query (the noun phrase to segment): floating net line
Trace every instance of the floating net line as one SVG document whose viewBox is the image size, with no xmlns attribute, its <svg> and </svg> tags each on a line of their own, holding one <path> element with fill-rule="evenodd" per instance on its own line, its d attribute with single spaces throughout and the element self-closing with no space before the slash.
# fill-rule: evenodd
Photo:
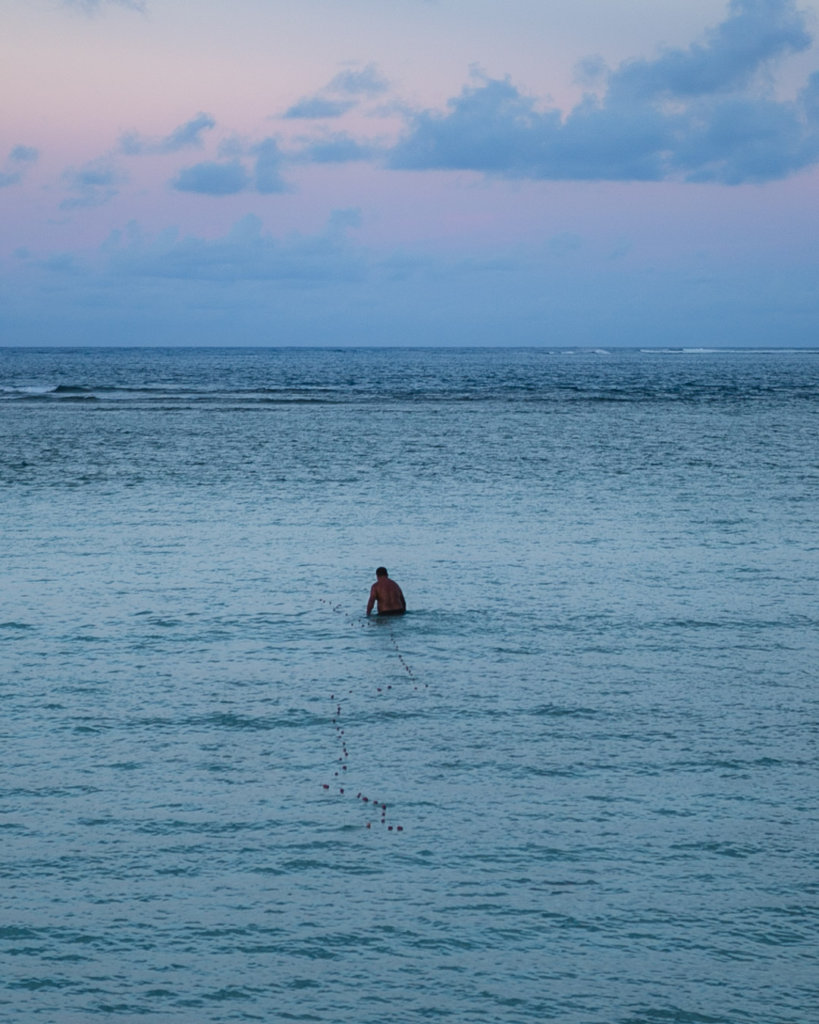
<svg viewBox="0 0 819 1024">
<path fill-rule="evenodd" d="M 339 689 L 329 693 L 329 699 L 332 703 L 331 723 L 334 729 L 337 746 L 339 751 L 333 772 L 333 781 L 322 783 L 323 790 L 342 796 L 353 796 L 369 810 L 376 812 L 368 817 L 366 828 L 370 829 L 375 822 L 383 826 L 387 831 L 404 832 L 403 824 L 393 824 L 392 816 L 388 822 L 389 804 L 383 799 L 378 799 L 360 789 L 353 794 L 354 787 L 349 786 L 349 777 L 346 773 L 352 768 L 346 730 L 344 726 L 344 698 L 353 695 L 354 691 L 350 688 L 345 695 Z M 398 661 L 415 691 L 428 688 L 428 684 L 421 685 L 399 647 L 390 617 L 387 621 L 390 641 Z M 354 618 L 341 606 L 319 598 L 322 604 L 345 619 L 351 627 L 365 630 L 378 625 L 378 616 L 364 621 Z M 393 683 L 375 687 L 374 697 L 384 696 L 394 689 Z"/>
</svg>

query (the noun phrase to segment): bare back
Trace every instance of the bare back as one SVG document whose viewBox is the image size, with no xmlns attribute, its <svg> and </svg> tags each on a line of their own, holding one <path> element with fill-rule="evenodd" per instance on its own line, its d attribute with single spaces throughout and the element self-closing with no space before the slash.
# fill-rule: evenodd
<svg viewBox="0 0 819 1024">
<path fill-rule="evenodd" d="M 387 576 L 380 576 L 371 588 L 367 609 L 367 615 L 371 612 L 373 606 L 377 604 L 379 614 L 390 613 L 398 613 L 406 610 L 406 604 L 403 593 L 399 585 Z"/>
</svg>

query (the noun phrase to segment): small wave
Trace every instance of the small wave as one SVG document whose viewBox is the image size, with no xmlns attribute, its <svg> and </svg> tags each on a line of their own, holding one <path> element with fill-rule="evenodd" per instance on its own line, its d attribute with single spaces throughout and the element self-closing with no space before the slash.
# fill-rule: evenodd
<svg viewBox="0 0 819 1024">
<path fill-rule="evenodd" d="M 157 411 L 220 406 L 237 410 L 302 406 L 381 406 L 386 403 L 422 406 L 428 403 L 475 405 L 486 402 L 553 404 L 626 404 L 746 402 L 788 398 L 815 400 L 818 388 L 810 381 L 746 381 L 699 379 L 692 375 L 679 379 L 639 379 L 615 381 L 597 379 L 580 382 L 566 379 L 522 379 L 503 383 L 493 380 L 479 383 L 447 382 L 436 388 L 412 388 L 392 383 L 388 386 L 325 387 L 269 386 L 233 387 L 162 385 L 61 384 L 53 386 L 0 387 L 0 401 L 53 402 L 99 402 L 108 405 L 146 405 Z"/>
<path fill-rule="evenodd" d="M 76 384 L 61 384 L 50 390 L 54 393 L 61 394 L 84 394 L 88 393 L 99 394 L 111 394 L 115 393 L 132 394 L 158 394 L 164 397 L 172 397 L 177 393 L 185 395 L 196 394 L 200 389 L 169 384 L 163 385 L 139 384 L 141 385 L 109 384 L 80 385 Z"/>
<path fill-rule="evenodd" d="M 47 394 L 53 392 L 55 388 L 43 386 L 27 386 L 18 387 L 0 386 L 0 394 L 16 396 L 26 396 Z"/>
<path fill-rule="evenodd" d="M 575 706 L 563 706 L 551 704 L 547 704 L 534 708 L 532 713 L 537 716 L 580 718 L 594 718 L 599 717 L 600 713 L 597 709 Z"/>
<path fill-rule="evenodd" d="M 99 400 L 96 395 L 88 393 L 68 393 L 58 395 L 54 389 L 44 390 L 19 390 L 12 394 L 6 392 L 2 400 L 6 401 L 29 402 L 84 402 L 88 401 L 95 402 Z"/>
<path fill-rule="evenodd" d="M 752 844 L 715 840 L 706 840 L 704 841 L 688 842 L 672 844 L 672 849 L 686 852 L 712 854 L 718 856 L 743 859 L 755 856 L 764 852 L 763 847 Z"/>
</svg>

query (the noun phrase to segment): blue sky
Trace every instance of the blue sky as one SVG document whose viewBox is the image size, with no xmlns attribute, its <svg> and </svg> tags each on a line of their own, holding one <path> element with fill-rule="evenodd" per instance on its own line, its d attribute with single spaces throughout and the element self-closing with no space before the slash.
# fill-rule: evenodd
<svg viewBox="0 0 819 1024">
<path fill-rule="evenodd" d="M 819 0 L 502 0 L 302 0 L 295 6 L 256 0 L 5 0 L 0 39 L 0 202 L 4 227 L 0 241 L 0 345 L 108 344 L 379 345 L 804 346 L 818 344 Z"/>
</svg>

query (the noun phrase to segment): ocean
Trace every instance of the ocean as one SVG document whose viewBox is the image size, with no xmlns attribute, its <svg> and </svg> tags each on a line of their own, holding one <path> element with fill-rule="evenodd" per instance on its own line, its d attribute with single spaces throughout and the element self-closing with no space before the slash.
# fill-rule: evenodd
<svg viewBox="0 0 819 1024">
<path fill-rule="evenodd" d="M 241 1022 L 524 1024 L 808 1024 L 819 1019 L 818 589 L 819 352 L 442 349 L 4 349 L 0 349 L 0 439 L 2 779 L 0 783 L 0 1018 L 16 1024 L 195 1024 Z M 364 616 L 375 567 L 384 564 L 405 592 L 409 613 L 400 619 Z"/>
</svg>

